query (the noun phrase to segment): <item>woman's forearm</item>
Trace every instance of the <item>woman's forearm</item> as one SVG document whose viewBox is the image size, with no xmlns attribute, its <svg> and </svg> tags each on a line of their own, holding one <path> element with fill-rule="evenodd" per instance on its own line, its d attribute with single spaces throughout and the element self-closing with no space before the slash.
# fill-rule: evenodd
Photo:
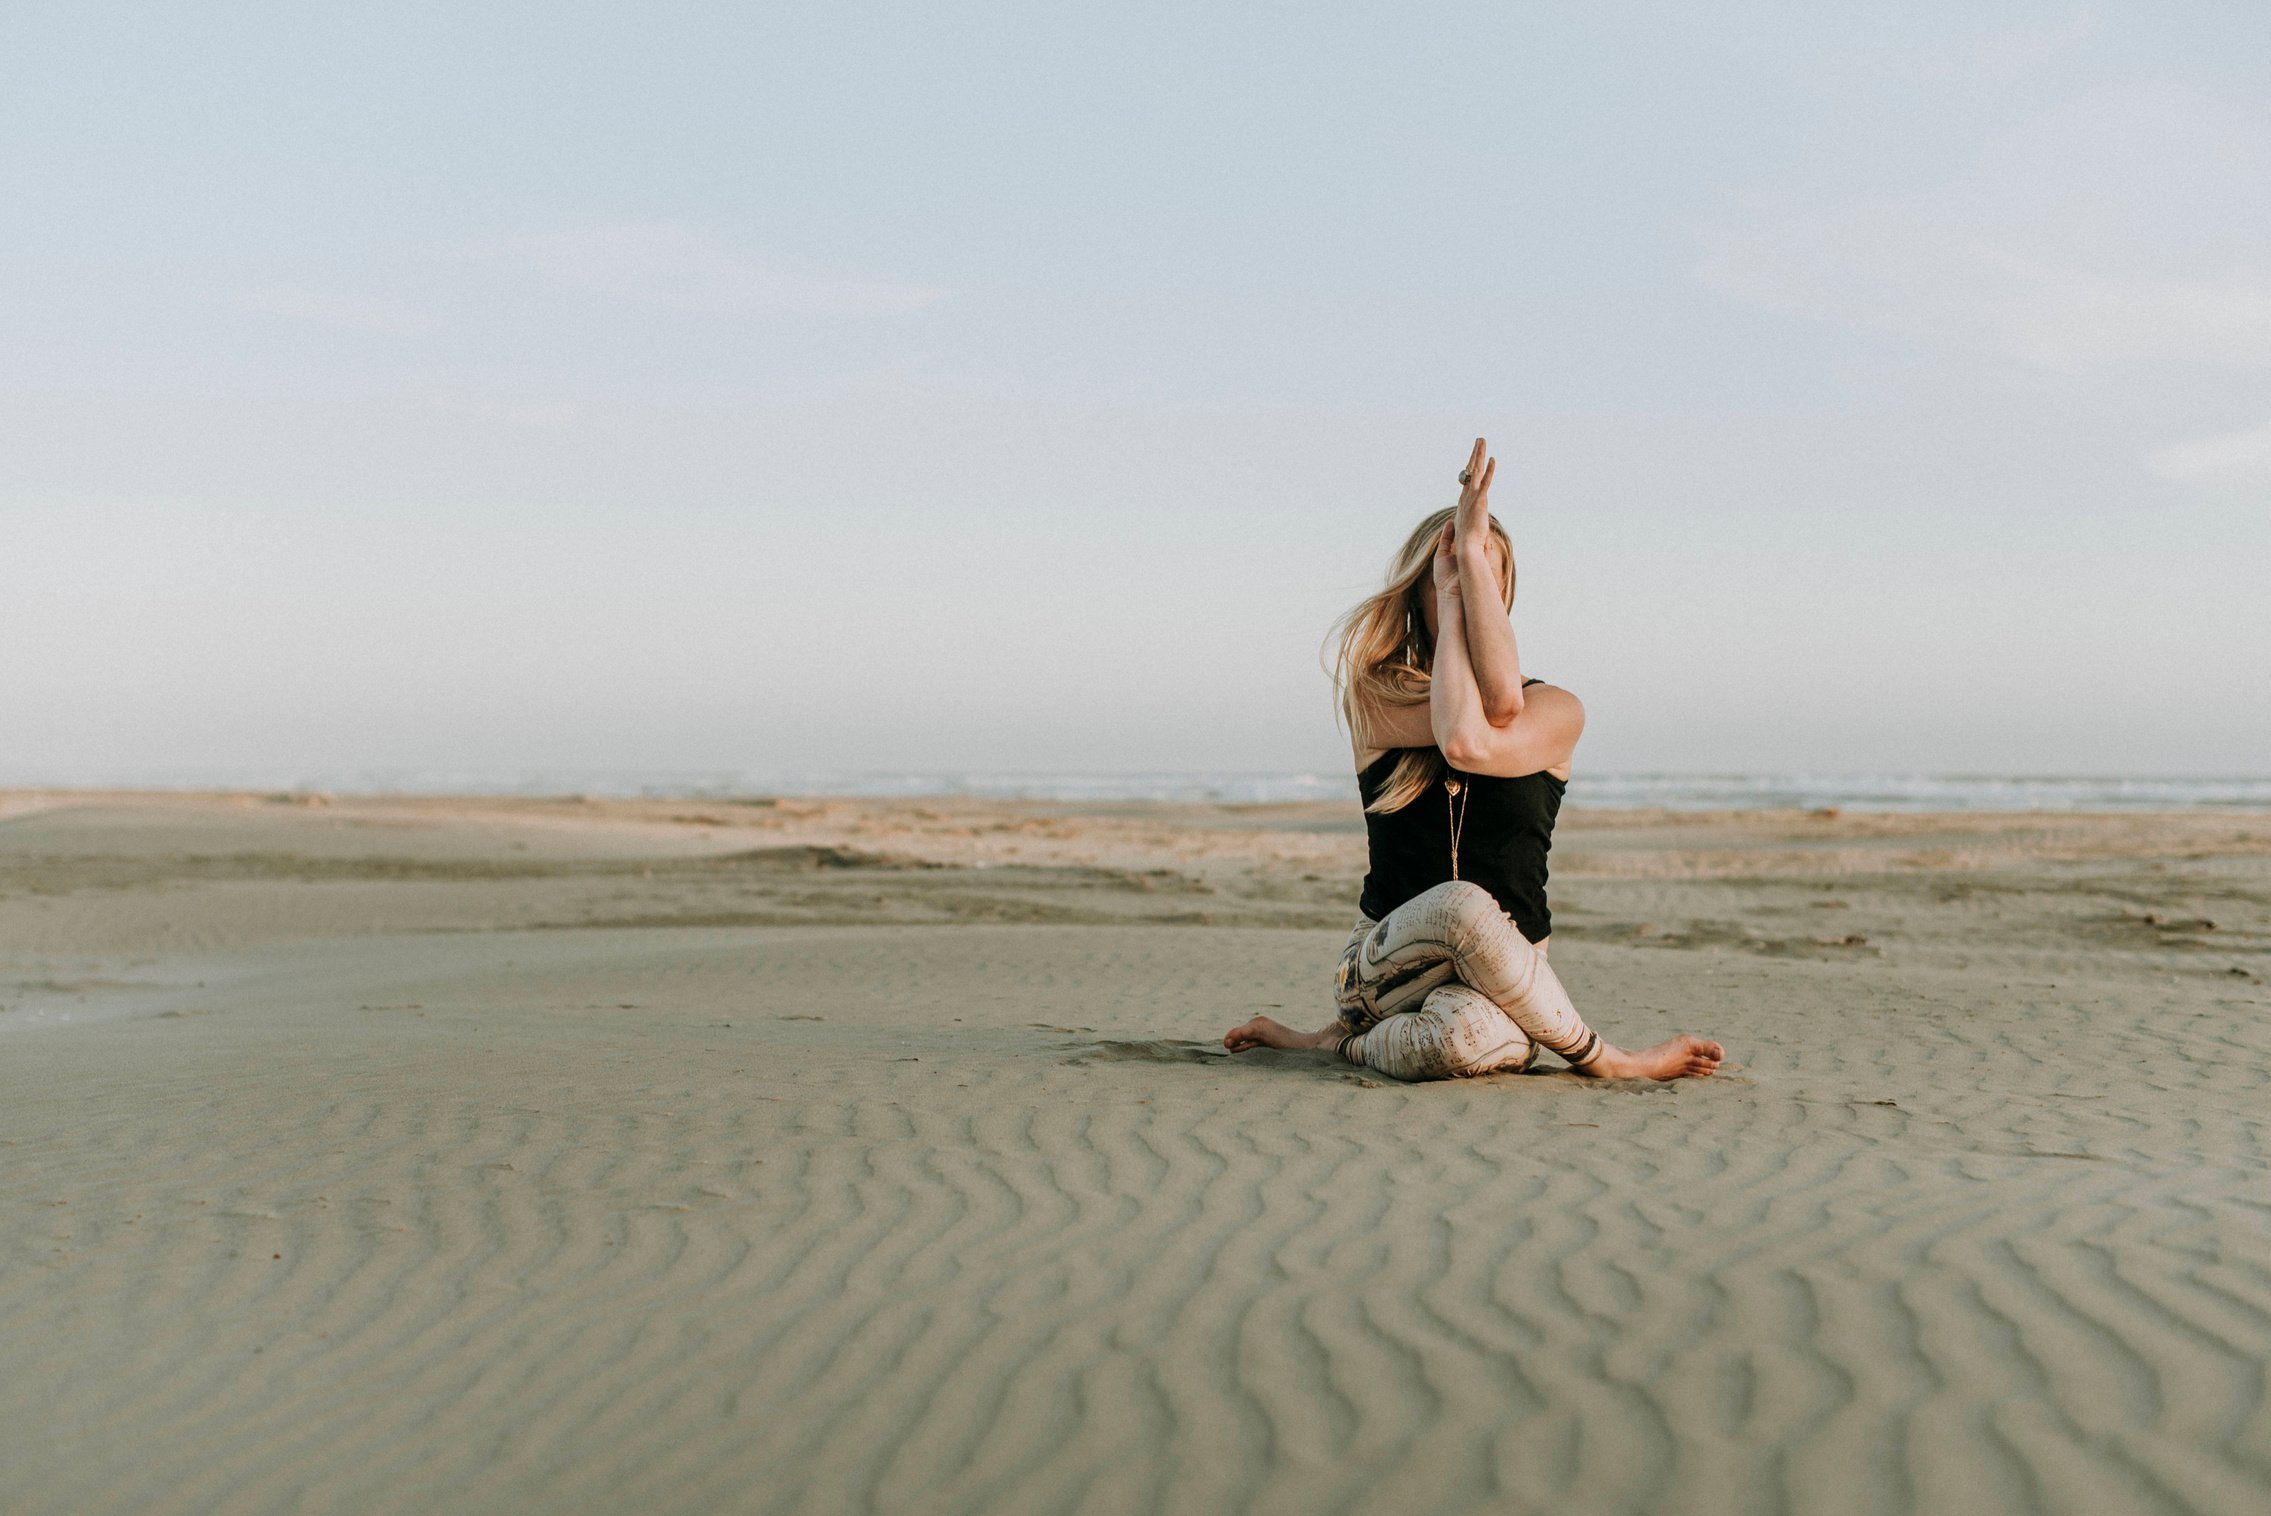
<svg viewBox="0 0 2271 1516">
<path fill-rule="evenodd" d="M 1466 648 L 1484 716 L 1492 725 L 1504 725 L 1520 714 L 1523 707 L 1523 678 L 1517 644 L 1508 617 L 1500 612 L 1501 594 L 1494 565 L 1484 553 L 1462 549 L 1458 556 L 1462 601 L 1475 609 L 1466 618 Z"/>
<path fill-rule="evenodd" d="M 1469 642 L 1461 594 L 1438 593 L 1438 634 L 1430 688 L 1430 723 L 1437 747 L 1449 757 L 1466 749 L 1478 723 L 1487 721 L 1469 654 Z"/>
</svg>

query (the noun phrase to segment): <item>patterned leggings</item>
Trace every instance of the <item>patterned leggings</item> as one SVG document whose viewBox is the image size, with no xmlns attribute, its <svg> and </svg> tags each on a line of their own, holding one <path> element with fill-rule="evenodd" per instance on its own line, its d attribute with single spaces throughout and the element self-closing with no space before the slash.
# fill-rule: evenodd
<svg viewBox="0 0 2271 1516">
<path fill-rule="evenodd" d="M 1436 886 L 1397 907 L 1378 923 L 1360 918 L 1335 971 L 1335 996 L 1346 1033 L 1338 1047 L 1345 1058 L 1404 1080 L 1429 1080 L 1526 1069 L 1541 1045 L 1580 1068 L 1600 1057 L 1602 1041 L 1580 1017 L 1542 952 L 1527 941 L 1489 893 L 1472 882 L 1452 881 Z"/>
</svg>

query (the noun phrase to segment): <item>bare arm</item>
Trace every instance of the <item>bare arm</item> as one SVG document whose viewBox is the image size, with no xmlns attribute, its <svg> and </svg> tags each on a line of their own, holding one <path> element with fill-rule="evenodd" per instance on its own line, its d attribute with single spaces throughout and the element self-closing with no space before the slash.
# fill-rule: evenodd
<svg viewBox="0 0 2271 1516">
<path fill-rule="evenodd" d="M 1439 743 L 1447 762 L 1466 773 L 1513 777 L 1549 770 L 1565 774 L 1584 726 L 1584 708 L 1575 695 L 1552 685 L 1532 685 L 1522 714 L 1501 726 L 1480 718 L 1478 701 L 1476 721 L 1453 732 L 1449 743 Z"/>
<path fill-rule="evenodd" d="M 1441 640 L 1428 703 L 1388 709 L 1357 736 L 1357 765 L 1362 768 L 1389 750 L 1435 745 L 1452 765 L 1467 773 L 1515 776 L 1546 770 L 1562 771 L 1570 761 L 1584 724 L 1584 709 L 1574 694 L 1549 684 L 1531 686 L 1523 712 L 1506 723 L 1495 723 L 1484 717 L 1463 646 L 1455 653 L 1448 650 L 1453 640 L 1447 633 Z M 1446 617 L 1438 600 L 1440 624 L 1448 628 L 1463 621 L 1463 610 Z M 1436 724 L 1439 706 L 1445 720 L 1441 737 Z M 1446 664 L 1456 659 L 1457 675 Z"/>
<path fill-rule="evenodd" d="M 1460 766 L 1453 749 L 1471 746 L 1476 728 L 1489 726 L 1470 658 L 1460 572 L 1454 566 L 1447 581 L 1439 574 L 1435 588 L 1438 628 L 1430 689 L 1429 711 L 1431 732 L 1436 745 L 1455 766 Z M 1447 544 L 1438 542 L 1438 566 L 1442 562 Z"/>
<path fill-rule="evenodd" d="M 1455 552 L 1455 523 L 1446 522 L 1434 542 L 1429 586 L 1437 611 L 1435 626 L 1436 653 L 1426 702 L 1392 706 L 1362 715 L 1350 731 L 1360 770 L 1389 750 L 1441 745 L 1440 734 L 1446 723 L 1457 723 L 1481 708 L 1464 643 L 1461 578 Z M 1445 657 L 1455 647 L 1458 653 L 1456 664 L 1446 664 Z"/>
<path fill-rule="evenodd" d="M 1502 613 L 1494 566 L 1486 556 L 1461 550 L 1459 554 L 1465 604 L 1473 609 L 1467 620 L 1465 642 L 1485 716 L 1494 725 L 1503 725 L 1521 715 L 1525 705 L 1524 680 L 1517 644 L 1508 616 Z"/>
<path fill-rule="evenodd" d="M 1470 457 L 1456 514 L 1456 561 L 1463 602 L 1469 611 L 1465 647 L 1485 717 L 1492 725 L 1503 726 L 1521 714 L 1525 700 L 1519 652 L 1508 617 L 1501 612 L 1505 593 L 1489 528 L 1489 490 L 1495 474 L 1495 459 L 1488 456 L 1485 439 L 1477 438 Z"/>
<path fill-rule="evenodd" d="M 1501 570 L 1488 526 L 1487 491 L 1496 467 L 1478 438 L 1460 508 L 1436 541 L 1430 576 L 1437 614 L 1435 658 L 1428 702 L 1376 712 L 1352 733 L 1360 769 L 1388 750 L 1434 745 L 1452 765 L 1466 772 L 1510 776 L 1567 768 L 1584 725 L 1583 706 L 1571 693 L 1542 683 L 1525 692 L 1517 645 L 1504 606 Z"/>
<path fill-rule="evenodd" d="M 1431 730 L 1447 763 L 1465 772 L 1502 776 L 1523 775 L 1567 766 L 1583 728 L 1584 710 L 1574 695 L 1550 686 L 1535 686 L 1520 712 L 1506 722 L 1493 721 L 1485 711 L 1471 660 L 1472 637 L 1461 587 L 1463 576 L 1444 560 L 1457 554 L 1449 533 L 1438 542 L 1435 578 L 1439 629 L 1430 695 Z M 1496 620 L 1497 600 L 1486 618 Z"/>
</svg>

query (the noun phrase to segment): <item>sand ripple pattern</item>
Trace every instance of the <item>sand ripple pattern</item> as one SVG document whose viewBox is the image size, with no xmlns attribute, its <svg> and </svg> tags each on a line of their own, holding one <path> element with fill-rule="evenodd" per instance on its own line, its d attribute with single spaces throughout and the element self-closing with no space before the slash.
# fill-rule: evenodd
<svg viewBox="0 0 2271 1516">
<path fill-rule="evenodd" d="M 1315 1057 L 1225 1059 L 1208 1045 L 1224 1023 L 1321 983 L 1338 934 L 1217 929 L 968 927 L 542 934 L 437 946 L 409 980 L 343 958 L 327 994 L 242 991 L 227 1015 L 15 1039 L 0 1118 L 1 1466 L 11 1512 L 579 1511 L 672 1512 L 2261 1512 L 2271 1498 L 2271 1189 L 2265 1128 L 2271 1025 L 2255 996 L 2110 978 L 2082 994 L 2012 985 L 1992 1015 L 1948 972 L 1883 968 L 1860 997 L 1841 964 L 1688 954 L 1579 942 L 1557 956 L 1573 986 L 1618 984 L 1611 1036 L 1693 1023 L 1726 1034 L 1748 1071 L 1710 1086 L 1605 1088 L 1555 1074 L 1400 1087 Z M 1851 1006 L 1833 1036 L 1806 986 Z"/>
</svg>

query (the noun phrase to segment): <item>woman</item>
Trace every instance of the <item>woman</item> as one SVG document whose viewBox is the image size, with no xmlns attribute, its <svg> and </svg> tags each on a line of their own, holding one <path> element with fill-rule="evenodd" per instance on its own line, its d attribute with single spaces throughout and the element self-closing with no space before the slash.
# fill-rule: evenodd
<svg viewBox="0 0 2271 1516">
<path fill-rule="evenodd" d="M 1259 1016 L 1225 1034 L 1228 1049 L 1332 1047 L 1341 1057 L 1403 1079 L 1461 1077 L 1525 1069 L 1543 1046 L 1588 1077 L 1669 1079 L 1712 1074 L 1724 1056 L 1721 1044 L 1685 1035 L 1633 1052 L 1603 1041 L 1579 1016 L 1546 959 L 1551 923 L 1544 891 L 1551 832 L 1584 718 L 1574 695 L 1523 675 L 1510 622 L 1514 573 L 1511 544 L 1487 506 L 1496 462 L 1476 440 L 1457 507 L 1426 517 L 1391 563 L 1388 585 L 1341 620 L 1334 679 L 1352 736 L 1371 861 L 1356 923 L 1335 974 L 1336 1024 L 1308 1034 Z"/>
</svg>

